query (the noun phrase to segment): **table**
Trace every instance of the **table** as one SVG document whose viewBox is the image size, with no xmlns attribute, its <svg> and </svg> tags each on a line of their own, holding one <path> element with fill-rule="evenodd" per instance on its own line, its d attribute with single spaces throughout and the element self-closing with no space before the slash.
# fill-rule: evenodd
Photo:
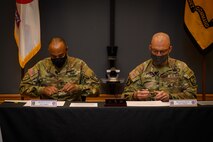
<svg viewBox="0 0 213 142">
<path fill-rule="evenodd" d="M 212 129 L 213 127 L 213 106 L 183 107 L 104 107 L 103 103 L 99 103 L 97 108 L 72 108 L 68 107 L 71 102 L 66 102 L 64 107 L 50 108 L 24 107 L 22 103 L 4 103 L 0 105 L 0 125 L 2 133 L 3 142 L 68 142 L 72 141 L 77 142 L 129 142 L 164 141 L 170 141 L 174 142 L 185 141 L 189 142 L 194 140 L 203 142 L 204 141 L 213 141 Z"/>
</svg>

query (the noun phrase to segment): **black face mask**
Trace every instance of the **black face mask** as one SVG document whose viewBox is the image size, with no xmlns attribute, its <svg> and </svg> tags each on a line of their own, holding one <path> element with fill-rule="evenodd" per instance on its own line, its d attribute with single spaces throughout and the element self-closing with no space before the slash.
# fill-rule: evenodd
<svg viewBox="0 0 213 142">
<path fill-rule="evenodd" d="M 168 60 L 168 54 L 161 56 L 157 56 L 153 54 L 151 54 L 151 57 L 153 61 L 153 64 L 158 66 L 163 64 L 164 62 Z"/>
<path fill-rule="evenodd" d="M 67 57 L 68 56 L 65 56 L 61 58 L 57 58 L 53 59 L 51 58 L 52 63 L 57 67 L 60 68 L 65 64 Z"/>
</svg>

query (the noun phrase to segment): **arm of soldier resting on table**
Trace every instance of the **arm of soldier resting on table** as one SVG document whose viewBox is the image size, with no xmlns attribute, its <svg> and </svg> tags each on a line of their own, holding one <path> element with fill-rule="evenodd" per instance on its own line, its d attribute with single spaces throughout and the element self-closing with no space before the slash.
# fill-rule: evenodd
<svg viewBox="0 0 213 142">
<path fill-rule="evenodd" d="M 187 67 L 185 69 L 184 67 L 183 74 L 183 80 L 181 88 L 182 86 L 182 92 L 178 93 L 168 94 L 170 95 L 170 99 L 196 99 L 197 91 L 196 77 L 195 76 L 192 70 Z"/>
<path fill-rule="evenodd" d="M 144 68 L 144 64 L 141 64 L 139 65 L 129 73 L 128 78 L 126 84 L 124 88 L 124 90 L 121 96 L 121 98 L 123 98 L 127 100 L 137 100 L 137 98 L 134 98 L 134 93 L 137 91 L 142 89 L 142 86 L 140 76 L 142 73 Z"/>
<path fill-rule="evenodd" d="M 138 99 L 134 98 L 133 94 L 141 88 L 141 81 L 139 76 L 135 77 L 137 78 L 131 79 L 129 76 L 126 83 L 126 87 L 125 85 L 124 90 L 121 96 L 121 98 L 123 98 L 127 100 L 136 100 Z"/>
<path fill-rule="evenodd" d="M 19 88 L 19 91 L 21 95 L 27 95 L 35 97 L 38 97 L 41 93 L 41 92 L 44 87 L 39 86 L 38 84 L 38 80 L 39 74 L 36 66 L 34 66 L 34 67 L 28 70 L 28 72 L 26 72 L 22 80 L 21 81 Z"/>
</svg>

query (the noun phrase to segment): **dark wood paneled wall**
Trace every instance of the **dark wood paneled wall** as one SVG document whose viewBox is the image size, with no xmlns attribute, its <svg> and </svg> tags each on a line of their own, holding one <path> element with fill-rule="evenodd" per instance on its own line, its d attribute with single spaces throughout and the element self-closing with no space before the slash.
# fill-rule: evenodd
<svg viewBox="0 0 213 142">
<path fill-rule="evenodd" d="M 202 93 L 202 56 L 194 46 L 184 30 L 184 12 L 185 0 L 180 0 L 176 1 L 166 0 L 116 0 L 115 21 L 115 44 L 118 48 L 116 67 L 121 70 L 120 77 L 127 78 L 128 73 L 135 67 L 142 62 L 150 58 L 148 47 L 151 37 L 155 32 L 162 31 L 166 32 L 170 34 L 173 47 L 172 57 L 182 60 L 188 64 L 195 73 L 199 87 L 198 89 L 198 93 Z M 64 37 L 68 44 L 69 48 L 69 55 L 84 59 L 95 72 L 99 78 L 105 78 L 105 72 L 108 66 L 106 47 L 109 45 L 109 0 L 40 0 L 41 35 L 42 43 L 42 48 L 39 52 L 27 65 L 25 70 L 31 67 L 40 60 L 48 56 L 47 47 L 49 41 L 52 36 L 60 36 Z M 1 42 L 0 63 L 0 93 L 18 93 L 18 88 L 20 81 L 21 70 L 18 61 L 17 47 L 13 36 L 14 24 L 15 0 L 4 0 L 0 6 L 0 38 Z M 206 93 L 209 94 L 213 93 L 212 81 L 213 63 L 212 65 L 213 56 L 213 52 L 206 55 Z"/>
</svg>

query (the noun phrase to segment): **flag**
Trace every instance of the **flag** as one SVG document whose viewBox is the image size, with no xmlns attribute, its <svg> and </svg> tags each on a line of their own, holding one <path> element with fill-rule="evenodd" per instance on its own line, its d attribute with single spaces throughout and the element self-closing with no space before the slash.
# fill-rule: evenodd
<svg viewBox="0 0 213 142">
<path fill-rule="evenodd" d="M 21 67 L 24 68 L 26 63 L 39 51 L 41 47 L 40 32 L 40 22 L 39 9 L 38 0 L 16 0 L 16 4 L 15 21 L 14 38 L 15 36 L 16 43 L 18 47 L 18 52 L 19 62 Z"/>
<path fill-rule="evenodd" d="M 213 0 L 186 0 L 185 5 L 184 22 L 188 31 L 202 50 L 203 51 L 212 45 L 213 45 Z"/>
</svg>

